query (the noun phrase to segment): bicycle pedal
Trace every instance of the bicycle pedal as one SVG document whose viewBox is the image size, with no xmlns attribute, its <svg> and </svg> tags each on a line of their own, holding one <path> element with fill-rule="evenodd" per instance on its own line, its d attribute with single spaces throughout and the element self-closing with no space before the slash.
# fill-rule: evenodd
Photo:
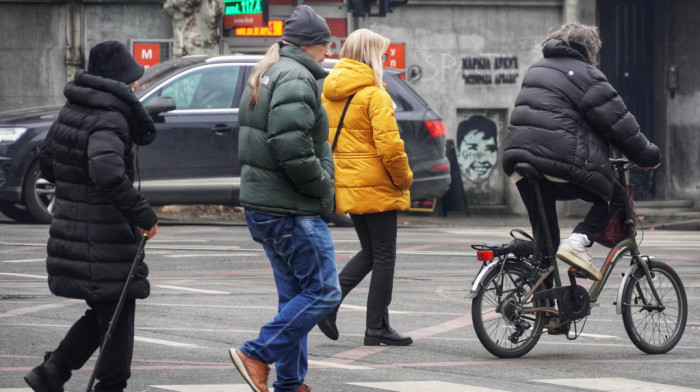
<svg viewBox="0 0 700 392">
<path fill-rule="evenodd" d="M 550 335 L 567 335 L 570 329 L 568 324 L 563 324 L 558 327 L 548 329 L 547 332 Z"/>
<path fill-rule="evenodd" d="M 568 271 L 568 273 L 577 278 L 586 279 L 588 279 L 589 275 L 586 271 L 574 267 L 570 267 Z"/>
</svg>

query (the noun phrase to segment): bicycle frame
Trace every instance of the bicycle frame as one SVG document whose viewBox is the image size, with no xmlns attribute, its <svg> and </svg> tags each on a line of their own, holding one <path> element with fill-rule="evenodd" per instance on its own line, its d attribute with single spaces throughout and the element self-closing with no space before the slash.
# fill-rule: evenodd
<svg viewBox="0 0 700 392">
<path fill-rule="evenodd" d="M 650 256 L 641 256 L 638 248 L 634 226 L 632 221 L 629 203 L 625 203 L 622 210 L 622 223 L 624 227 L 625 237 L 610 249 L 601 270 L 602 277 L 600 281 L 595 281 L 588 291 L 591 303 L 595 303 L 617 263 L 628 253 L 631 257 L 631 265 L 623 276 L 616 299 L 616 314 L 622 314 L 621 301 L 622 291 L 628 278 L 634 274 L 638 268 L 642 268 L 654 296 L 660 307 L 664 306 L 653 282 L 649 267 Z M 535 292 L 552 273 L 554 280 L 554 287 L 562 287 L 561 279 L 557 263 L 555 262 L 540 275 L 537 281 L 526 295 L 524 301 L 520 305 L 519 312 L 524 313 L 546 312 L 559 315 L 557 308 L 528 306 Z M 624 160 L 613 160 L 614 169 L 618 172 L 621 184 L 627 190 L 628 178 Z"/>
</svg>

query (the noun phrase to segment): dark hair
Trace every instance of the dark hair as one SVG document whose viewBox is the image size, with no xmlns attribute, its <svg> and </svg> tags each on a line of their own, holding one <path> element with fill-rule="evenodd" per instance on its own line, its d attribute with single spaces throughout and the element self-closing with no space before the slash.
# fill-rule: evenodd
<svg viewBox="0 0 700 392">
<path fill-rule="evenodd" d="M 480 115 L 474 115 L 467 120 L 459 123 L 457 133 L 457 139 L 456 143 L 458 147 L 467 133 L 473 130 L 477 130 L 482 132 L 486 135 L 485 139 L 493 138 L 496 145 L 498 145 L 497 129 L 496 125 L 492 120 Z"/>
</svg>

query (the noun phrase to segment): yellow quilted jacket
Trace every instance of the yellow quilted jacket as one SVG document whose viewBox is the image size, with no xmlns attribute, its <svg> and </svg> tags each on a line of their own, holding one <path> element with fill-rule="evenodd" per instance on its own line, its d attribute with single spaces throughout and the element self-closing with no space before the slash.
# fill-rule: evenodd
<svg viewBox="0 0 700 392">
<path fill-rule="evenodd" d="M 373 72 L 368 65 L 343 57 L 326 77 L 323 87 L 322 102 L 328 114 L 329 122 L 329 142 L 332 146 L 343 109 L 349 96 L 355 93 L 346 114 L 334 153 L 336 191 L 335 195 L 336 211 L 341 214 L 346 213 L 361 214 L 408 209 L 410 205 L 409 187 L 414 179 L 394 115 L 393 103 L 388 93 L 375 85 Z"/>
</svg>

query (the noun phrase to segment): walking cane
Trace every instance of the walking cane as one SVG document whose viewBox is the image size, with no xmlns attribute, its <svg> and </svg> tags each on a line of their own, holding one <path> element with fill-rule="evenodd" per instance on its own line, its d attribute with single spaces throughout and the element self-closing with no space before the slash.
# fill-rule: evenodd
<svg viewBox="0 0 700 392">
<path fill-rule="evenodd" d="M 95 379 L 97 370 L 105 348 L 112 335 L 114 328 L 122 309 L 125 300 L 128 287 L 134 275 L 135 268 L 139 261 L 140 257 L 144 250 L 145 245 L 148 238 L 148 235 L 144 233 L 140 241 L 138 249 L 128 275 L 120 297 L 117 304 L 115 311 L 112 317 L 100 347 L 100 350 L 91 375 L 86 392 L 91 392 Z"/>
</svg>

